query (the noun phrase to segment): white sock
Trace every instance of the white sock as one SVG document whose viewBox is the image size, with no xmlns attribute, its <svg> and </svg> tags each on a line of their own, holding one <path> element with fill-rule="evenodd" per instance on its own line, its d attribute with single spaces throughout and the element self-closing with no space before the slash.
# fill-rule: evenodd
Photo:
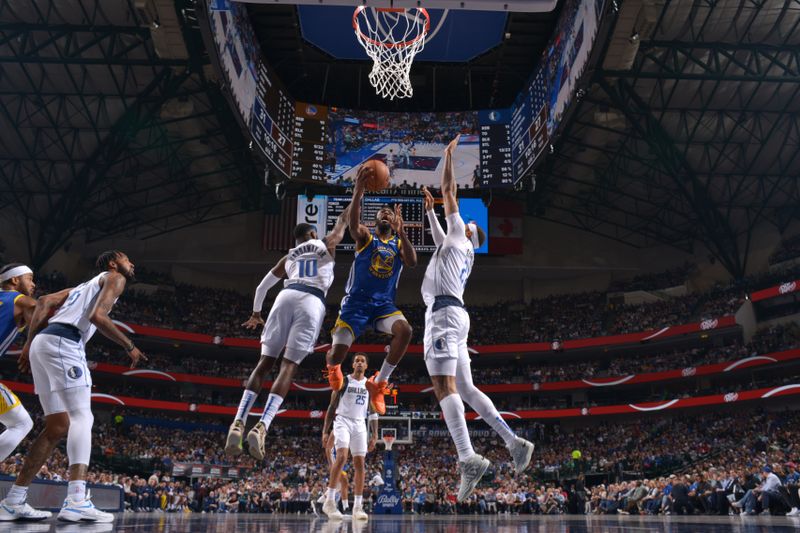
<svg viewBox="0 0 800 533">
<path fill-rule="evenodd" d="M 363 495 L 355 495 L 354 498 L 354 508 L 361 508 L 363 503 Z"/>
<path fill-rule="evenodd" d="M 342 506 L 345 511 L 349 509 L 349 503 L 347 499 L 343 499 L 342 497 Z"/>
<path fill-rule="evenodd" d="M 235 419 L 235 421 L 245 421 L 257 398 L 258 393 L 245 389 L 242 396 L 237 412 Z"/>
<path fill-rule="evenodd" d="M 384 381 L 388 381 L 393 371 L 395 370 L 396 366 L 391 364 L 384 360 L 383 364 L 377 377 L 375 381 L 378 382 Z"/>
<path fill-rule="evenodd" d="M 10 504 L 14 505 L 18 505 L 23 504 L 26 500 L 29 487 L 25 486 L 19 486 L 14 484 L 9 490 L 6 496 L 6 501 Z"/>
<path fill-rule="evenodd" d="M 515 441 L 516 435 L 514 432 L 502 418 L 490 398 L 476 387 L 472 385 L 471 381 L 467 384 L 458 386 L 458 391 L 464 401 L 474 410 L 479 414 L 484 421 L 492 427 L 505 442 L 506 447 L 510 447 Z"/>
<path fill-rule="evenodd" d="M 327 499 L 331 501 L 335 501 L 336 497 L 336 489 L 328 487 L 327 492 Z"/>
<path fill-rule="evenodd" d="M 77 480 L 75 481 L 69 481 L 68 486 L 68 495 L 71 500 L 76 502 L 83 501 L 86 495 L 86 480 Z"/>
<path fill-rule="evenodd" d="M 465 411 L 461 397 L 456 393 L 447 396 L 439 402 L 445 419 L 448 430 L 455 444 L 460 462 L 466 461 L 475 454 L 472 446 L 467 427 L 465 417 Z"/>
<path fill-rule="evenodd" d="M 267 400 L 261 420 L 268 430 L 279 408 L 283 401 L 282 397 L 272 393 L 270 393 Z"/>
</svg>

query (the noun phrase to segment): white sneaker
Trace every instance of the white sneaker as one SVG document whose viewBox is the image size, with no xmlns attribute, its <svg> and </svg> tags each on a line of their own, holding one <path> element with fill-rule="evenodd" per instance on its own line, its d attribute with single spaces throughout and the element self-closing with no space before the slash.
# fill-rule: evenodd
<svg viewBox="0 0 800 533">
<path fill-rule="evenodd" d="M 324 504 L 327 498 L 327 495 L 324 493 L 319 496 L 319 497 L 316 501 L 317 503 Z"/>
<path fill-rule="evenodd" d="M 250 455 L 259 461 L 264 459 L 265 453 L 264 443 L 266 435 L 266 427 L 262 422 L 258 422 L 250 431 L 247 436 L 247 440 L 249 448 L 248 449 Z"/>
<path fill-rule="evenodd" d="M 68 497 L 65 500 L 61 510 L 57 516 L 58 520 L 72 522 L 87 521 L 101 523 L 111 523 L 114 519 L 114 515 L 97 509 L 91 501 L 88 490 L 84 501 L 74 501 Z"/>
<path fill-rule="evenodd" d="M 334 501 L 326 499 L 325 503 L 323 505 L 322 510 L 330 519 L 337 520 L 343 520 L 343 514 L 338 510 Z"/>
<path fill-rule="evenodd" d="M 796 516 L 800 515 L 800 509 L 796 508 L 792 508 L 792 510 L 785 516 Z"/>
<path fill-rule="evenodd" d="M 47 519 L 51 517 L 52 513 L 45 511 L 36 510 L 26 503 L 18 504 L 10 504 L 4 499 L 0 504 L 0 521 L 38 521 Z"/>
<path fill-rule="evenodd" d="M 516 473 L 521 474 L 526 469 L 530 462 L 535 448 L 534 444 L 526 440 L 516 436 L 514 443 L 509 448 L 514 464 Z"/>
<path fill-rule="evenodd" d="M 226 455 L 233 457 L 240 455 L 243 451 L 242 440 L 243 440 L 244 422 L 240 420 L 235 420 L 230 426 L 226 441 L 225 451 Z"/>
<path fill-rule="evenodd" d="M 771 512 L 769 510 L 765 510 L 760 513 L 760 516 L 771 516 Z"/>
<path fill-rule="evenodd" d="M 461 481 L 457 498 L 458 503 L 462 502 L 471 495 L 478 483 L 490 465 L 490 461 L 486 459 L 481 455 L 475 454 L 466 461 L 460 464 L 461 470 Z"/>
<path fill-rule="evenodd" d="M 352 514 L 353 519 L 356 520 L 367 521 L 368 517 L 367 513 L 363 510 L 362 506 L 354 506 Z"/>
</svg>

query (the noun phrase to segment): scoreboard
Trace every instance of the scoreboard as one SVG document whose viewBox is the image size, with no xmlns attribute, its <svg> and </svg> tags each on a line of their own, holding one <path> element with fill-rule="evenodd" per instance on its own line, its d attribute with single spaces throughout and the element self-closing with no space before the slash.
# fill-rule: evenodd
<svg viewBox="0 0 800 533">
<path fill-rule="evenodd" d="M 326 177 L 325 171 L 326 155 L 325 148 L 327 136 L 327 127 L 328 110 L 326 106 L 301 102 L 297 102 L 295 110 L 294 125 L 294 157 L 292 163 L 292 178 L 307 181 L 325 181 Z"/>
<path fill-rule="evenodd" d="M 260 62 L 258 72 L 256 94 L 251 121 L 251 131 L 254 140 L 263 153 L 287 178 L 291 176 L 294 140 L 293 130 L 295 119 L 295 103 L 277 77 L 265 63 Z"/>
<path fill-rule="evenodd" d="M 532 78 L 530 84 L 520 95 L 515 103 L 511 120 L 511 137 L 513 141 L 512 149 L 513 171 L 516 181 L 522 178 L 531 168 L 541 155 L 549 142 L 547 126 L 548 111 L 546 101 L 546 89 L 545 70 L 540 68 Z"/>
<path fill-rule="evenodd" d="M 513 186 L 514 182 L 511 141 L 510 110 L 479 111 L 478 116 L 480 131 L 480 188 L 501 188 Z"/>
</svg>

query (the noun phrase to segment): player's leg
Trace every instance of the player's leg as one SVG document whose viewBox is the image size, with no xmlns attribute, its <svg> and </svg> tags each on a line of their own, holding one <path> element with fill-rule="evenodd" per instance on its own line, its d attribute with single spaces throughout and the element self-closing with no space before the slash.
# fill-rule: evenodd
<svg viewBox="0 0 800 533">
<path fill-rule="evenodd" d="M 344 376 L 341 370 L 341 364 L 346 357 L 351 345 L 361 335 L 369 320 L 369 313 L 370 303 L 346 296 L 342 301 L 340 313 L 332 331 L 332 345 L 326 356 L 326 376 L 332 390 L 339 390 L 344 382 Z"/>
<path fill-rule="evenodd" d="M 366 426 L 362 426 L 363 431 L 356 432 L 351 438 L 350 449 L 353 459 L 354 475 L 353 480 L 354 502 L 352 515 L 354 520 L 367 520 L 368 516 L 363 509 L 363 495 L 365 476 L 365 458 L 367 451 L 367 435 Z"/>
<path fill-rule="evenodd" d="M 463 401 L 457 390 L 456 379 L 458 356 L 458 343 L 457 332 L 449 331 L 451 323 L 448 315 L 449 307 L 435 312 L 429 312 L 426 317 L 425 352 L 425 363 L 433 385 L 435 395 L 441 407 L 447 427 L 456 447 L 461 470 L 461 481 L 457 498 L 459 503 L 468 498 L 490 464 L 488 460 L 475 453 L 471 443 L 466 422 Z"/>
<path fill-rule="evenodd" d="M 346 463 L 348 455 L 348 450 L 347 446 L 340 448 L 338 446 L 342 441 L 337 438 L 337 443 L 336 458 L 333 462 L 330 472 L 325 501 L 322 508 L 323 512 L 330 518 L 335 519 L 342 519 L 342 514 L 338 510 L 336 506 L 336 488 L 339 482 L 343 468 Z M 342 498 L 347 497 L 343 493 Z"/>
<path fill-rule="evenodd" d="M 384 395 L 389 393 L 388 388 L 388 382 L 392 373 L 405 354 L 410 343 L 413 332 L 412 328 L 400 311 L 392 304 L 379 309 L 379 316 L 374 321 L 376 331 L 391 334 L 392 338 L 389 348 L 389 352 L 383 362 L 380 371 L 369 379 L 366 386 L 370 394 L 371 405 L 376 412 L 381 415 L 385 414 L 385 402 Z"/>
<path fill-rule="evenodd" d="M 514 461 L 515 469 L 518 474 L 523 472 L 530 462 L 534 448 L 532 443 L 517 436 L 504 420 L 489 397 L 474 385 L 471 372 L 471 366 L 466 344 L 459 346 L 459 356 L 456 371 L 456 387 L 459 394 L 466 403 L 481 416 L 481 418 L 501 436 Z"/>
<path fill-rule="evenodd" d="M 347 472 L 343 468 L 339 475 L 339 487 L 338 491 L 342 504 L 343 509 L 346 511 L 349 506 L 349 480 Z"/>
<path fill-rule="evenodd" d="M 294 360 L 302 360 L 305 356 L 287 347 L 281 365 L 279 373 L 271 389 L 260 419 L 247 435 L 248 447 L 249 454 L 259 460 L 263 460 L 265 456 L 265 437 L 270 426 L 289 391 L 299 363 Z"/>
<path fill-rule="evenodd" d="M 293 295 L 281 292 L 276 299 L 275 303 L 270 312 L 261 337 L 261 357 L 256 367 L 251 373 L 249 377 L 233 422 L 230 427 L 226 440 L 225 452 L 230 456 L 237 456 L 243 452 L 242 441 L 248 415 L 254 405 L 261 390 L 263 382 L 272 370 L 275 363 L 286 343 L 291 325 L 293 312 L 291 308 Z"/>
<path fill-rule="evenodd" d="M 0 424 L 4 425 L 5 429 L 0 435 L 0 464 L 9 456 L 30 431 L 33 427 L 33 422 L 29 414 L 21 404 L 18 398 L 4 385 L 0 384 Z"/>
</svg>

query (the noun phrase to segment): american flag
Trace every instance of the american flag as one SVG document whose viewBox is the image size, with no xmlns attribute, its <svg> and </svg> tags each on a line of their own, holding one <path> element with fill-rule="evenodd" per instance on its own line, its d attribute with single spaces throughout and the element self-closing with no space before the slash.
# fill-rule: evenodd
<svg viewBox="0 0 800 533">
<path fill-rule="evenodd" d="M 264 222 L 262 249 L 266 251 L 274 250 L 285 251 L 289 249 L 294 245 L 293 230 L 296 224 L 297 198 L 285 198 L 282 202 L 280 214 L 265 215 Z"/>
</svg>

